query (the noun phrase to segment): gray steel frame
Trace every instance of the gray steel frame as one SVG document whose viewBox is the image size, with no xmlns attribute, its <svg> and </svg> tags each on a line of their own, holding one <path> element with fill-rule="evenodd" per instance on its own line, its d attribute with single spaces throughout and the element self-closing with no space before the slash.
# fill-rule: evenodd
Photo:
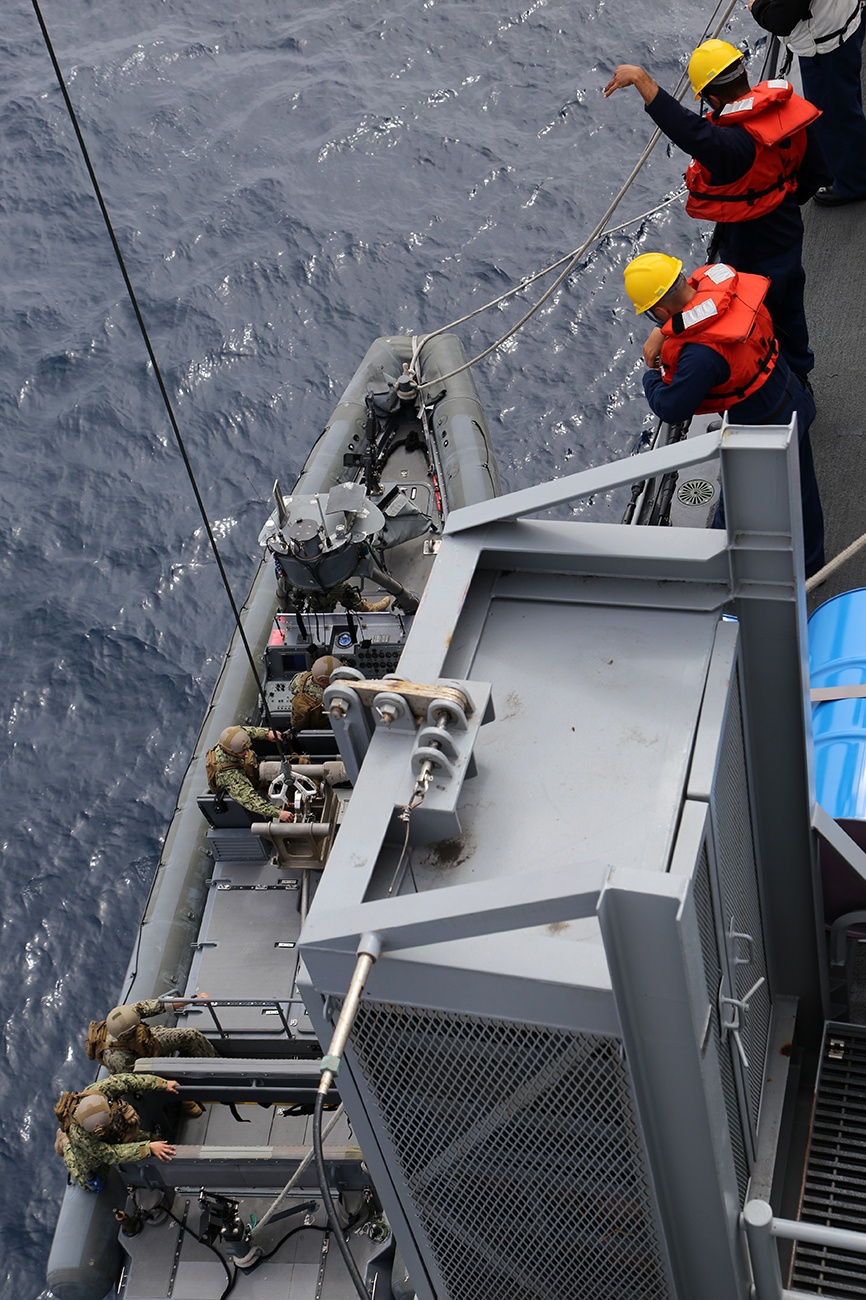
<svg viewBox="0 0 866 1300">
<path fill-rule="evenodd" d="M 397 799 L 387 780 L 386 738 L 374 733 L 350 809 L 301 938 L 308 1008 L 321 1036 L 327 1039 L 330 995 L 341 997 L 349 984 L 360 935 L 378 932 L 385 949 L 367 984 L 370 998 L 622 1035 L 626 1043 L 679 1298 L 746 1296 L 748 1281 L 729 1200 L 730 1158 L 712 1129 L 712 1067 L 702 1055 L 706 1006 L 693 1005 L 699 955 L 693 909 L 676 874 L 657 876 L 600 863 L 557 865 L 512 880 L 438 888 L 406 897 L 371 897 L 374 868 Z M 730 428 L 642 456 L 642 474 L 662 473 L 720 456 L 728 533 L 537 520 L 525 516 L 632 481 L 635 462 L 625 461 L 453 512 L 400 665 L 401 677 L 425 683 L 454 675 L 463 639 L 483 628 L 492 579 L 508 570 L 536 585 L 551 574 L 578 584 L 584 601 L 720 615 L 727 606 L 738 617 L 743 721 L 761 892 L 770 989 L 798 1000 L 800 1029 L 814 1037 L 824 1021 L 824 970 L 818 941 L 823 917 L 809 812 L 813 802 L 796 428 Z M 581 1025 L 575 1025 L 573 947 L 544 946 L 544 1006 L 536 1002 L 541 951 L 528 935 L 508 948 L 510 980 L 495 957 L 512 931 L 589 916 L 598 911 L 617 1011 L 604 996 L 581 998 Z M 398 1175 L 388 1166 L 368 1118 L 349 1050 L 340 1086 L 418 1289 L 424 1298 L 436 1292 L 413 1240 L 417 1225 Z M 489 977 L 462 968 L 460 939 L 488 936 Z M 695 1143 L 720 1172 L 715 1185 L 694 1186 L 690 1169 Z M 692 1107 L 685 1123 L 680 1102 L 683 1076 L 692 1078 Z M 514 673 L 520 672 L 527 647 L 513 647 Z M 661 990 L 658 1003 L 647 992 L 653 980 Z M 593 983 L 581 969 L 582 994 Z M 705 761 L 696 750 L 694 772 Z"/>
</svg>

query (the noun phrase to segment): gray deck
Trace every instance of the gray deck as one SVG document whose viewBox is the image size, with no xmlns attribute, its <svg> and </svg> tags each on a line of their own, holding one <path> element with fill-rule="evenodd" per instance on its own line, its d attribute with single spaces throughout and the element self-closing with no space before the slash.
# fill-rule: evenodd
<svg viewBox="0 0 866 1300">
<path fill-rule="evenodd" d="M 834 209 L 808 204 L 804 210 L 805 227 L 804 262 L 807 270 L 806 307 L 816 363 L 811 380 L 819 412 L 810 432 L 826 523 L 826 553 L 829 561 L 866 530 L 866 314 L 866 201 Z M 866 547 L 810 595 L 809 610 L 837 593 L 866 584 Z"/>
</svg>

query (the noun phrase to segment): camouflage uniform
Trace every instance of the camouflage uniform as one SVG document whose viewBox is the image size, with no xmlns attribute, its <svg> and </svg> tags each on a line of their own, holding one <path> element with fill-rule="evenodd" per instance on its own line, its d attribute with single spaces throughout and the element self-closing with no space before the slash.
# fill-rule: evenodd
<svg viewBox="0 0 866 1300">
<path fill-rule="evenodd" d="M 323 697 L 325 688 L 317 682 L 309 670 L 297 673 L 291 680 L 290 689 L 292 693 L 291 712 L 292 727 L 296 731 L 306 728 L 320 728 L 324 726 Z"/>
<path fill-rule="evenodd" d="M 88 1132 L 73 1121 L 69 1126 L 66 1143 L 62 1153 L 65 1164 L 71 1176 L 79 1185 L 89 1191 L 87 1180 L 103 1176 L 110 1165 L 147 1159 L 151 1154 L 150 1142 L 157 1139 L 152 1135 L 140 1130 L 135 1140 L 122 1142 L 112 1139 L 113 1120 L 107 1134 L 100 1136 Z M 168 1081 L 155 1075 L 141 1074 L 119 1074 L 95 1083 L 84 1089 L 80 1095 L 96 1092 L 103 1094 L 109 1102 L 119 1100 L 124 1093 L 141 1093 L 165 1090 Z"/>
<path fill-rule="evenodd" d="M 159 1055 L 166 1056 L 176 1052 L 185 1057 L 214 1057 L 218 1055 L 212 1044 L 197 1028 L 172 1028 L 164 1026 L 148 1026 L 149 1031 L 159 1042 Z M 123 1035 L 118 1042 L 106 1047 L 101 1058 L 102 1063 L 112 1075 L 133 1071 L 135 1062 L 141 1055 L 133 1045 L 127 1045 L 125 1041 L 127 1035 Z M 167 1006 L 158 1000 L 143 1000 L 133 1004 L 140 1019 L 144 1020 L 165 1013 Z"/>
<path fill-rule="evenodd" d="M 280 810 L 273 805 L 257 791 L 243 769 L 243 755 L 230 755 L 220 748 L 217 750 L 220 764 L 234 761 L 234 766 L 221 768 L 214 776 L 214 785 L 218 792 L 229 796 L 256 818 L 267 821 L 279 818 Z M 251 741 L 267 739 L 269 728 L 246 726 L 244 728 Z"/>
</svg>

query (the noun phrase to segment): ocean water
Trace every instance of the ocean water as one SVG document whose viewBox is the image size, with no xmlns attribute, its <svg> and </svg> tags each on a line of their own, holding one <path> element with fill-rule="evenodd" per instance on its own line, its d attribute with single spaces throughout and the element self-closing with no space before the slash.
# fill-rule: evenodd
<svg viewBox="0 0 866 1300">
<path fill-rule="evenodd" d="M 651 131 L 635 90 L 604 100 L 600 91 L 618 61 L 643 63 L 673 89 L 689 47 L 700 39 L 713 11 L 675 0 L 666 12 L 634 0 L 386 0 L 230 4 L 200 0 L 44 0 L 43 9 L 237 599 L 244 595 L 258 559 L 256 540 L 275 476 L 288 485 L 372 338 L 382 333 L 427 331 L 455 320 L 582 244 L 625 179 Z M 230 633 L 231 613 L 29 0 L 6 0 L 0 37 L 0 474 L 2 933 L 0 977 L 4 1048 L 0 1086 L 0 1271 L 9 1300 L 31 1300 L 39 1293 L 65 1173 L 52 1148 L 56 1095 L 93 1077 L 80 1045 L 85 1025 L 115 1003 L 176 792 Z M 572 276 L 512 341 L 475 369 L 506 488 L 516 488 L 629 454 L 648 420 L 639 383 L 644 329 L 622 294 L 621 268 L 632 255 L 658 246 L 698 264 L 703 233 L 676 204 L 591 247 Z M 649 211 L 680 186 L 684 157 L 660 146 L 622 203 L 616 222 Z M 510 305 L 488 311 L 458 329 L 471 356 L 505 334 L 546 281 Z M 619 493 L 574 507 L 585 518 L 618 520 L 625 498 Z M 729 35 L 760 52 L 759 32 L 743 13 Z"/>
</svg>

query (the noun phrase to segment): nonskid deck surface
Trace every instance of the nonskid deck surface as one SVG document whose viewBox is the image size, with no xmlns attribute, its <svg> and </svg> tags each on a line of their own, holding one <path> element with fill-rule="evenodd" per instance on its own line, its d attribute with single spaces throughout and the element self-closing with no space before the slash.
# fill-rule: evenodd
<svg viewBox="0 0 866 1300">
<path fill-rule="evenodd" d="M 297 942 L 301 927 L 302 872 L 279 869 L 271 858 L 262 856 L 267 847 L 245 829 L 227 830 L 211 829 L 208 841 L 226 855 L 215 862 L 189 983 L 191 994 L 204 990 L 211 998 L 231 1003 L 249 999 L 251 1005 L 226 1005 L 214 1007 L 220 1027 L 232 1037 L 231 1055 L 259 1055 L 263 1040 L 285 1040 L 284 1026 L 275 1003 L 281 999 L 298 1038 L 313 1033 L 301 1006 L 288 1006 L 293 996 L 298 963 Z M 185 1017 L 185 1021 L 209 1034 L 219 1049 L 220 1039 L 213 1031 L 211 1017 L 205 1010 Z M 237 857 L 244 849 L 260 855 L 249 862 Z M 243 1044 L 246 1039 L 260 1049 L 247 1051 Z"/>
<path fill-rule="evenodd" d="M 129 1255 L 121 1295 L 127 1300 L 211 1300 L 222 1295 L 228 1283 L 227 1271 L 206 1243 L 198 1239 L 205 1225 L 199 1194 L 203 1157 L 218 1166 L 237 1139 L 238 1122 L 226 1106 L 206 1106 L 205 1115 L 188 1126 L 196 1130 L 183 1136 L 204 1138 L 204 1147 L 179 1147 L 172 1175 L 180 1180 L 188 1172 L 190 1180 L 176 1191 L 169 1207 L 171 1214 L 160 1215 L 137 1236 L 122 1241 Z M 264 1257 L 248 1270 L 237 1268 L 231 1294 L 244 1300 L 268 1296 L 292 1296 L 293 1300 L 317 1300 L 323 1293 L 340 1300 L 354 1295 L 344 1264 L 333 1246 L 313 1169 L 284 1198 L 255 1241 Z M 255 1225 L 272 1209 L 275 1197 L 297 1166 L 298 1153 L 306 1151 L 310 1140 L 309 1117 L 285 1116 L 279 1108 L 242 1107 L 239 1112 L 247 1140 L 259 1143 L 273 1142 L 271 1158 L 260 1165 L 270 1184 L 266 1189 L 252 1190 L 236 1186 L 207 1192 L 212 1205 L 220 1195 L 236 1199 L 241 1220 Z M 325 1157 L 344 1166 L 349 1159 L 360 1169 L 360 1153 L 353 1144 L 348 1123 L 344 1118 L 334 1129 L 325 1146 Z M 361 1260 L 376 1252 L 377 1243 L 363 1232 L 352 1234 L 352 1248 Z M 354 1194 L 357 1204 L 364 1198 L 362 1190 Z M 280 1160 L 281 1152 L 294 1158 Z"/>
</svg>

